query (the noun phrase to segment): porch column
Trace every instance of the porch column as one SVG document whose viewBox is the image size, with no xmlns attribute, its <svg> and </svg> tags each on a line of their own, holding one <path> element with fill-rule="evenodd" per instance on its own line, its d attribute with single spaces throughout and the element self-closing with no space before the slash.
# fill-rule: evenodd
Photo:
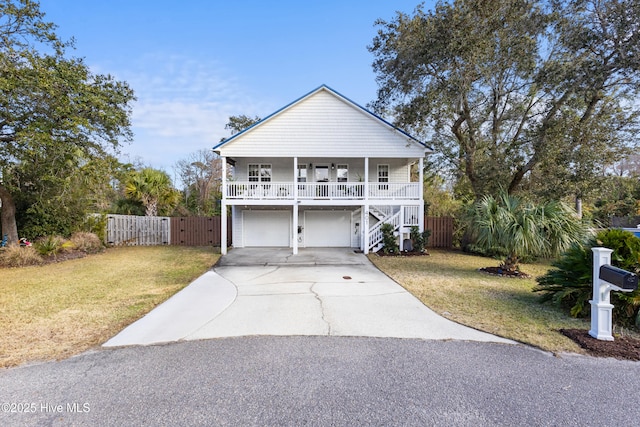
<svg viewBox="0 0 640 427">
<path fill-rule="evenodd" d="M 419 231 L 422 232 L 424 231 L 424 218 L 425 214 L 424 209 L 424 174 L 423 170 L 424 166 L 424 159 L 422 156 L 419 160 L 419 189 L 420 199 L 418 225 L 419 223 Z"/>
<path fill-rule="evenodd" d="M 298 253 L 298 210 L 299 212 L 297 201 L 294 201 L 293 208 L 292 232 L 293 244 L 292 243 L 293 251 L 293 255 L 299 254 Z"/>
<path fill-rule="evenodd" d="M 365 201 L 368 200 L 369 196 L 369 158 L 365 156 L 364 163 L 364 191 Z"/>
<path fill-rule="evenodd" d="M 298 158 L 294 156 L 293 161 L 293 199 L 292 238 L 293 239 L 292 246 L 294 255 L 298 254 L 298 210 L 298 189 L 297 180 Z"/>
<path fill-rule="evenodd" d="M 369 158 L 365 156 L 364 163 L 364 194 L 363 217 L 362 225 L 363 231 L 363 243 L 364 249 L 363 251 L 365 255 L 369 253 L 369 200 Z"/>
<path fill-rule="evenodd" d="M 294 203 L 296 203 L 298 199 L 298 193 L 297 176 L 298 162 L 298 158 L 294 156 L 293 169 L 293 179 L 292 181 L 294 184 L 293 194 L 294 198 Z"/>
<path fill-rule="evenodd" d="M 228 235 L 227 226 L 227 183 L 226 179 L 227 173 L 227 166 L 226 157 L 221 157 L 222 164 L 221 167 L 221 171 L 222 175 L 221 180 L 222 185 L 221 192 L 222 196 L 221 203 L 221 235 L 220 250 L 222 255 L 227 254 L 227 233 Z"/>
<path fill-rule="evenodd" d="M 399 249 L 401 252 L 404 251 L 404 246 L 403 231 L 405 222 L 404 211 L 404 206 L 400 206 L 400 216 L 399 223 L 400 225 L 398 231 Z"/>
<path fill-rule="evenodd" d="M 362 225 L 363 233 L 363 244 L 364 248 L 363 250 L 364 254 L 368 254 L 369 252 L 369 206 L 367 202 L 363 207 L 363 222 L 362 220 L 363 226 Z"/>
</svg>

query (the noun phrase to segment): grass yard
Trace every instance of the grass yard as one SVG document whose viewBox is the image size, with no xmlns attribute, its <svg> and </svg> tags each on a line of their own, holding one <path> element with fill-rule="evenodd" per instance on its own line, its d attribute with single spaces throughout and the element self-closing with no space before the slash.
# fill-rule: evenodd
<svg viewBox="0 0 640 427">
<path fill-rule="evenodd" d="M 431 249 L 430 256 L 410 257 L 382 257 L 370 254 L 369 259 L 379 268 L 437 313 L 453 321 L 487 332 L 532 345 L 551 352 L 569 352 L 584 353 L 580 347 L 571 340 L 557 331 L 562 328 L 574 328 L 589 329 L 589 324 L 583 320 L 573 319 L 555 306 L 538 302 L 539 295 L 532 292 L 536 277 L 543 275 L 549 268 L 549 264 L 521 264 L 521 270 L 531 275 L 530 279 L 499 277 L 476 271 L 480 268 L 497 266 L 499 261 L 457 252 Z"/>
<path fill-rule="evenodd" d="M 173 246 L 131 247 L 111 248 L 102 253 L 78 259 L 43 266 L 16 268 L 0 268 L 0 322 L 2 329 L 0 336 L 0 367 L 13 366 L 27 362 L 65 358 L 105 342 L 126 326 L 145 314 L 209 269 L 219 258 L 212 248 L 188 248 Z"/>
</svg>

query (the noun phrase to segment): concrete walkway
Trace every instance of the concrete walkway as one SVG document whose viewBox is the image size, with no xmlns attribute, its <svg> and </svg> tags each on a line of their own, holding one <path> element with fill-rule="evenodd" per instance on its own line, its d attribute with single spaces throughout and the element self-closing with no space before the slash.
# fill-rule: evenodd
<svg viewBox="0 0 640 427">
<path fill-rule="evenodd" d="M 454 323 L 436 314 L 370 263 L 365 256 L 346 249 L 301 249 L 299 254 L 293 256 L 288 249 L 247 249 L 234 249 L 224 256 L 213 270 L 206 273 L 180 292 L 104 344 L 108 347 L 132 345 L 142 345 L 175 341 L 258 335 L 320 335 L 412 338 L 445 340 L 449 339 L 509 343 L 513 342 Z"/>
</svg>

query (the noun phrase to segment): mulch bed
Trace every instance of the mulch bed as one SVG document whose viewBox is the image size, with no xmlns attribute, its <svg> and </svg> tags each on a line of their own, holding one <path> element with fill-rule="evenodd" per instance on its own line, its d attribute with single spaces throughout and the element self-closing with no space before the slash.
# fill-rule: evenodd
<svg viewBox="0 0 640 427">
<path fill-rule="evenodd" d="M 411 251 L 413 252 L 406 251 L 402 251 L 396 254 L 385 254 L 383 250 L 382 249 L 375 253 L 377 254 L 375 255 L 382 256 L 427 256 L 431 255 L 426 251 L 422 252 Z"/>
<path fill-rule="evenodd" d="M 61 262 L 74 259 L 82 258 L 88 255 L 85 251 L 69 251 L 67 252 L 63 252 L 56 255 L 51 256 L 43 257 L 43 264 L 49 264 Z"/>
<path fill-rule="evenodd" d="M 621 336 L 614 336 L 614 341 L 606 341 L 598 340 L 590 336 L 587 330 L 579 329 L 560 329 L 561 333 L 574 341 L 590 355 L 597 357 L 610 357 L 618 359 L 627 360 L 640 361 L 640 340 L 631 337 Z"/>
<path fill-rule="evenodd" d="M 523 272 L 519 271 L 512 271 L 504 270 L 500 267 L 486 267 L 478 269 L 480 271 L 489 274 L 503 277 L 522 278 L 530 278 L 531 276 Z"/>
</svg>

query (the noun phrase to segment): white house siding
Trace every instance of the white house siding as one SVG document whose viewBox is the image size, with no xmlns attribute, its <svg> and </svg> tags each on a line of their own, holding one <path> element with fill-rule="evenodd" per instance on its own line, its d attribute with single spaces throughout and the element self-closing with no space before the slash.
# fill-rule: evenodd
<svg viewBox="0 0 640 427">
<path fill-rule="evenodd" d="M 389 165 L 389 182 L 409 182 L 409 166 L 407 163 L 406 159 L 370 159 L 369 164 L 369 182 L 376 182 L 378 179 L 378 165 Z"/>
<path fill-rule="evenodd" d="M 323 87 L 314 93 L 269 118 L 259 125 L 239 135 L 219 149 L 222 156 L 235 158 L 259 156 L 263 158 L 269 157 L 290 158 L 294 156 L 314 158 L 318 157 L 335 158 L 333 156 L 362 158 L 364 153 L 371 158 L 413 158 L 424 157 L 425 147 L 361 109 Z"/>
</svg>

